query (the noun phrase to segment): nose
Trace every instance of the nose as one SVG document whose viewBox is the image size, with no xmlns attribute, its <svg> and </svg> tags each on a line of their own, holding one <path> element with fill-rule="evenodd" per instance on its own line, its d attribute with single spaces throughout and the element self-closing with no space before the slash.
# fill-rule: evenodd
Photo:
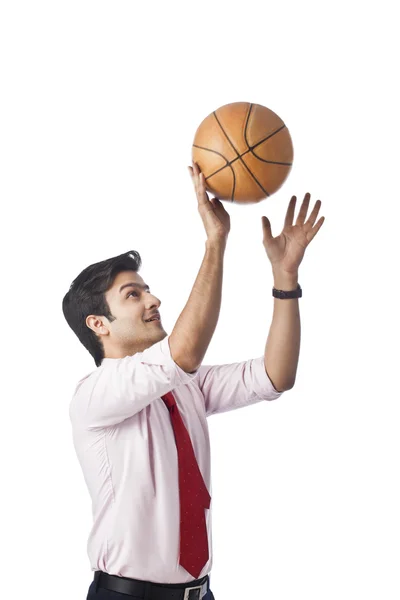
<svg viewBox="0 0 400 600">
<path fill-rule="evenodd" d="M 161 302 L 158 298 L 151 294 L 148 294 L 147 299 L 147 303 L 150 309 L 151 308 L 155 307 L 158 309 L 161 304 Z"/>
</svg>

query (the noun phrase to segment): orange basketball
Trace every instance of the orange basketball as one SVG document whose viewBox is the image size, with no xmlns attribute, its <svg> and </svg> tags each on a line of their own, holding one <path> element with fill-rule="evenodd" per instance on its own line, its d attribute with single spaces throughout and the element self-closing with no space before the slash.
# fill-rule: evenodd
<svg viewBox="0 0 400 600">
<path fill-rule="evenodd" d="M 220 199 L 240 203 L 256 203 L 276 192 L 287 178 L 292 166 L 293 156 L 293 147 L 291 137 L 285 124 L 276 113 L 262 105 L 246 102 L 236 102 L 221 106 L 202 121 L 195 134 L 192 150 L 192 158 L 199 166 L 205 177 L 207 190 Z"/>
</svg>

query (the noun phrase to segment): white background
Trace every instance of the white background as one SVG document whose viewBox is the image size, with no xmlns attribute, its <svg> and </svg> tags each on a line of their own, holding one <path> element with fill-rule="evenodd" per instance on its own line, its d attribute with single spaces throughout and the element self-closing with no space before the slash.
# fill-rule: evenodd
<svg viewBox="0 0 400 600">
<path fill-rule="evenodd" d="M 319 198 L 326 221 L 308 248 L 299 270 L 302 342 L 296 385 L 277 400 L 209 418 L 212 456 L 214 562 L 210 581 L 216 600 L 258 598 L 278 600 L 399 599 L 400 532 L 398 346 L 399 236 L 398 232 L 399 94 L 397 89 L 399 44 L 394 2 L 235 2 L 31 1 L 3 2 L 0 13 L 1 91 L 1 269 L 2 394 L 1 595 L 6 599 L 36 596 L 42 600 L 85 599 L 92 576 L 85 548 L 91 525 L 91 503 L 73 447 L 68 408 L 76 381 L 96 368 L 93 359 L 65 323 L 60 304 L 73 279 L 88 265 L 135 248 L 144 259 L 140 274 L 163 303 L 160 309 L 166 331 L 170 333 L 189 295 L 203 257 L 206 237 L 188 172 L 194 133 L 202 119 L 224 103 L 246 101 L 267 105 L 284 120 L 292 136 L 295 151 L 292 173 L 278 192 L 258 205 L 225 205 L 232 218 L 226 254 L 221 318 L 203 364 L 229 363 L 263 355 L 272 316 L 272 269 L 262 244 L 261 215 L 269 215 L 274 236 L 280 234 L 290 195 L 298 195 L 296 214 L 306 191 L 311 193 L 310 209 Z"/>
</svg>

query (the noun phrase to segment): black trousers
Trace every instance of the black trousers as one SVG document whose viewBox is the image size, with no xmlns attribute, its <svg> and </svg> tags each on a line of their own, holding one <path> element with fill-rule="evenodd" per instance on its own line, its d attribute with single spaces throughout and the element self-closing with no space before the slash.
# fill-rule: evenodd
<svg viewBox="0 0 400 600">
<path fill-rule="evenodd" d="M 123 593 L 118 592 L 104 588 L 99 585 L 96 585 L 96 579 L 94 579 L 89 587 L 88 594 L 86 600 L 143 600 L 144 596 L 142 597 L 130 595 Z M 215 600 L 214 596 L 210 588 L 201 600 Z M 209 578 L 210 581 L 210 575 Z"/>
</svg>

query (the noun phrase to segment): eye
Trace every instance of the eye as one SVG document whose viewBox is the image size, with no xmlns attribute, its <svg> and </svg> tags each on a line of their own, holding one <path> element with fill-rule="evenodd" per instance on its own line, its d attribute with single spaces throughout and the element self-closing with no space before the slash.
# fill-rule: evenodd
<svg viewBox="0 0 400 600">
<path fill-rule="evenodd" d="M 133 294 L 135 294 L 137 297 L 138 293 L 135 291 L 130 292 L 127 296 L 127 298 Z M 146 290 L 147 293 L 151 293 L 150 290 Z"/>
</svg>

